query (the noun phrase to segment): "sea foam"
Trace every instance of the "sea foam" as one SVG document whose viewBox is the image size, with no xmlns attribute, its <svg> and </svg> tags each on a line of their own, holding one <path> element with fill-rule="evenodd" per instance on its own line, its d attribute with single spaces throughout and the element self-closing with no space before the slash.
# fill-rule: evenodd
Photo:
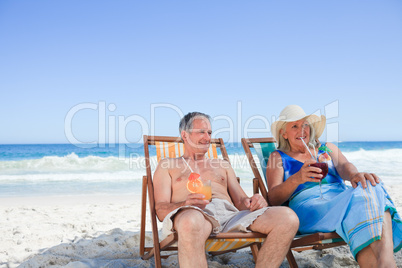
<svg viewBox="0 0 402 268">
<path fill-rule="evenodd" d="M 145 159 L 143 155 L 136 154 L 125 158 L 120 158 L 116 156 L 110 156 L 104 157 L 92 155 L 81 157 L 74 153 L 63 156 L 47 156 L 37 159 L 31 159 L 0 161 L 0 196 L 63 194 L 116 193 L 141 193 L 142 178 L 146 173 Z M 386 185 L 401 184 L 402 164 L 402 149 L 370 150 L 360 150 L 344 153 L 347 159 L 356 166 L 358 170 L 377 174 Z M 240 179 L 242 187 L 248 194 L 252 194 L 252 181 L 254 177 L 246 156 L 243 152 L 229 153 L 229 159 L 236 174 Z M 153 173 L 157 164 L 156 155 L 151 155 L 150 160 L 151 168 Z M 259 165 L 258 157 L 254 156 L 255 162 Z"/>
<path fill-rule="evenodd" d="M 121 159 L 113 156 L 107 157 L 91 156 L 83 157 L 79 157 L 74 153 L 62 157 L 56 156 L 48 156 L 38 159 L 30 159 L 15 161 L 0 161 L 0 168 L 1 174 L 13 175 L 20 174 L 35 174 L 58 173 L 78 173 L 105 172 L 110 172 L 128 170 L 129 164 L 128 159 Z"/>
</svg>

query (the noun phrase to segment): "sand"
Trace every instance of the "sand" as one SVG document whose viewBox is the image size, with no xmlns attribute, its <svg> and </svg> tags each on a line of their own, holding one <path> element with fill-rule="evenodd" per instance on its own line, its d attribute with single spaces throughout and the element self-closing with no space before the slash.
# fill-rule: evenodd
<svg viewBox="0 0 402 268">
<path fill-rule="evenodd" d="M 114 267 L 154 267 L 153 259 L 146 261 L 142 260 L 139 255 L 139 238 L 141 198 L 139 194 L 115 196 L 111 195 L 93 196 L 37 197 L 26 197 L 0 198 L 0 224 L 1 228 L 0 261 L 0 267 Z M 358 267 L 347 247 L 338 247 L 321 251 L 306 251 L 302 253 L 293 253 L 300 267 Z M 254 267 L 254 262 L 249 250 L 245 249 L 235 253 L 231 253 L 213 257 L 208 256 L 209 267 Z M 388 189 L 399 211 L 402 212 L 402 185 L 397 185 Z M 178 267 L 177 255 L 162 260 L 163 267 Z M 402 267 L 402 251 L 394 254 L 398 267 Z M 150 225 L 148 221 L 147 244 L 151 243 Z M 285 259 L 281 267 L 289 267 Z"/>
</svg>

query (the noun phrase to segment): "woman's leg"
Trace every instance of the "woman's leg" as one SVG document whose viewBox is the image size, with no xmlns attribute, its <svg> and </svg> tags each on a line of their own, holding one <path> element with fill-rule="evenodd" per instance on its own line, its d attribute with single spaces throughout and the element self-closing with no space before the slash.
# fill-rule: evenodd
<svg viewBox="0 0 402 268">
<path fill-rule="evenodd" d="M 360 267 L 381 267 L 388 268 L 397 267 L 394 259 L 393 252 L 392 224 L 391 216 L 388 210 L 384 214 L 384 218 L 383 222 L 381 239 L 376 241 L 372 243 L 367 247 L 361 250 L 357 255 L 357 260 Z"/>
<path fill-rule="evenodd" d="M 363 268 L 374 268 L 378 267 L 377 264 L 377 259 L 371 247 L 369 246 L 367 246 L 357 253 L 357 261 L 360 267 Z"/>
<path fill-rule="evenodd" d="M 384 217 L 381 240 L 376 241 L 370 245 L 377 259 L 378 267 L 397 267 L 394 259 L 393 252 L 393 248 L 392 225 L 392 220 L 389 211 L 384 212 Z"/>
</svg>

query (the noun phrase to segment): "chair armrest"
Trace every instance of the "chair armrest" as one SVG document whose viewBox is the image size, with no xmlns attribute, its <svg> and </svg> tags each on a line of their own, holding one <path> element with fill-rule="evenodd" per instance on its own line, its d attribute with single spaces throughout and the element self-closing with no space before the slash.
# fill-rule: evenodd
<svg viewBox="0 0 402 268">
<path fill-rule="evenodd" d="M 257 194 L 260 193 L 259 188 L 259 183 L 257 178 L 253 178 L 253 194 Z"/>
</svg>

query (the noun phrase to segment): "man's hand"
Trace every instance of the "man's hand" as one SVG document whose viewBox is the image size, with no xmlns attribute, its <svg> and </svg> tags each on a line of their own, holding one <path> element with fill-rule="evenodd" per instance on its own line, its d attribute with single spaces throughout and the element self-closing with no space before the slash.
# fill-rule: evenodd
<svg viewBox="0 0 402 268">
<path fill-rule="evenodd" d="M 247 208 L 251 211 L 254 211 L 268 206 L 268 204 L 264 198 L 259 194 L 255 194 L 250 198 L 245 199 L 244 203 Z"/>
<path fill-rule="evenodd" d="M 204 200 L 203 198 L 205 198 L 205 195 L 197 193 L 192 193 L 190 194 L 189 194 L 184 202 L 183 206 L 195 206 L 201 208 L 199 209 L 204 209 L 209 202 L 208 200 Z"/>
<path fill-rule="evenodd" d="M 359 172 L 350 177 L 352 178 L 350 180 L 350 181 L 354 189 L 355 188 L 356 188 L 358 184 L 358 182 L 361 182 L 363 188 L 367 188 L 367 181 L 371 181 L 369 182 L 374 186 L 376 186 L 377 183 L 380 183 L 380 181 L 379 177 L 375 174 L 373 173 Z"/>
</svg>

